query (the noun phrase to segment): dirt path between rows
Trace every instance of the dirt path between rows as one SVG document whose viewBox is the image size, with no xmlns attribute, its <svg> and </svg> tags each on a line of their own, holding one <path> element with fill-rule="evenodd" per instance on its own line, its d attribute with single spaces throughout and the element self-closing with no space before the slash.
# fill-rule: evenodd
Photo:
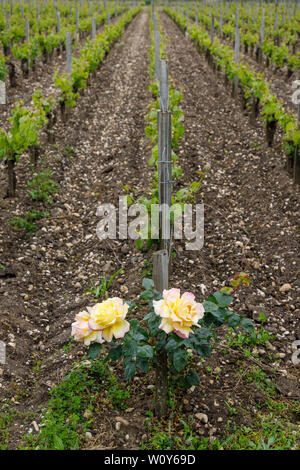
<svg viewBox="0 0 300 470">
<path fill-rule="evenodd" d="M 129 298 L 135 298 L 138 290 L 137 272 L 143 265 L 143 257 L 126 244 L 112 241 L 100 243 L 96 235 L 96 226 L 100 219 L 96 215 L 97 206 L 102 203 L 118 203 L 118 194 L 124 195 L 123 186 L 129 184 L 143 192 L 149 184 L 149 176 L 144 179 L 142 174 L 150 172 L 146 166 L 147 155 L 145 149 L 144 134 L 146 107 L 151 98 L 147 88 L 148 82 L 148 52 L 149 48 L 148 15 L 143 12 L 138 15 L 111 51 L 66 124 L 58 123 L 56 131 L 56 144 L 45 148 L 44 163 L 56 173 L 62 187 L 51 208 L 51 216 L 58 219 L 45 219 L 35 237 L 27 240 L 15 235 L 5 223 L 13 213 L 23 213 L 33 206 L 21 181 L 18 187 L 18 199 L 1 201 L 1 211 L 3 216 L 1 227 L 1 263 L 6 267 L 1 282 L 1 339 L 7 342 L 7 364 L 2 372 L 0 393 L 3 398 L 12 396 L 18 410 L 36 411 L 38 406 L 48 400 L 48 392 L 53 385 L 59 382 L 70 368 L 75 359 L 86 353 L 81 346 L 70 353 L 64 353 L 62 346 L 68 342 L 74 316 L 82 307 L 93 303 L 93 297 L 85 295 L 86 289 L 103 274 L 111 274 L 124 265 L 126 274 L 121 276 L 115 288 L 115 295 L 120 295 L 120 285 Z M 18 445 L 20 436 L 29 429 L 22 418 L 14 428 L 10 445 L 15 449 Z M 24 158 L 18 171 L 25 179 L 30 173 Z M 38 383 L 35 374 L 37 363 L 39 368 Z"/>
</svg>

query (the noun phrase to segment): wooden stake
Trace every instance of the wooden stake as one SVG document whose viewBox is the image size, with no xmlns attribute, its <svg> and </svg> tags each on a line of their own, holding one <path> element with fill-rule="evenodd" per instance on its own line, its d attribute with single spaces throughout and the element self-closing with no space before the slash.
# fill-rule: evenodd
<svg viewBox="0 0 300 470">
<path fill-rule="evenodd" d="M 66 32 L 66 55 L 67 61 L 66 66 L 67 74 L 71 74 L 72 70 L 72 58 L 71 39 L 71 34 L 70 32 Z"/>
<path fill-rule="evenodd" d="M 157 364 L 155 364 L 156 378 L 156 403 L 155 408 L 156 416 L 160 419 L 166 416 L 167 414 L 168 386 L 168 369 L 167 354 L 165 350 L 160 350 L 157 355 Z M 164 289 L 168 289 L 168 254 L 167 250 L 161 250 L 153 253 L 153 280 L 155 289 L 162 294 Z"/>
<path fill-rule="evenodd" d="M 160 31 L 156 31 L 154 32 L 155 46 L 155 78 L 158 80 L 160 80 Z"/>
<path fill-rule="evenodd" d="M 169 209 L 171 205 L 172 166 L 171 151 L 171 114 L 168 109 L 169 100 L 168 93 L 168 64 L 166 60 L 160 60 L 160 111 L 158 111 L 158 163 L 159 185 L 160 224 L 160 237 L 162 248 L 169 250 L 170 248 L 170 226 Z"/>
<path fill-rule="evenodd" d="M 96 20 L 93 16 L 92 21 L 92 40 L 95 40 L 96 38 Z"/>
<path fill-rule="evenodd" d="M 294 171 L 294 181 L 296 184 L 300 184 L 300 150 L 299 146 L 296 146 L 295 152 Z M 300 95 L 299 93 L 298 98 L 299 101 L 298 106 L 298 129 L 300 129 Z"/>
</svg>

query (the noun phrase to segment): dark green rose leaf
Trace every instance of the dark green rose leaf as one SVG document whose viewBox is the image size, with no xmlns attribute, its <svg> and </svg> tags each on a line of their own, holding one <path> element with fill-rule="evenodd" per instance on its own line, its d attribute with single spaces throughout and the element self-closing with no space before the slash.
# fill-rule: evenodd
<svg viewBox="0 0 300 470">
<path fill-rule="evenodd" d="M 239 315 L 233 312 L 231 312 L 228 316 L 227 322 L 229 327 L 234 329 L 239 325 L 241 318 Z"/>
<path fill-rule="evenodd" d="M 187 388 L 191 388 L 192 386 L 196 386 L 200 384 L 200 379 L 198 374 L 191 369 L 186 377 L 185 376 L 184 382 L 184 386 Z"/>
<path fill-rule="evenodd" d="M 180 372 L 186 365 L 188 361 L 187 354 L 185 350 L 183 349 L 178 349 L 174 351 L 172 359 L 173 365 L 176 370 L 176 371 Z"/>
<path fill-rule="evenodd" d="M 141 371 L 145 373 L 148 372 L 149 368 L 149 365 L 148 358 L 144 357 L 140 357 L 138 356 L 136 360 L 136 365 Z"/>
<path fill-rule="evenodd" d="M 233 297 L 231 297 L 223 293 L 219 292 L 215 292 L 214 295 L 215 298 L 219 306 L 220 307 L 224 307 L 222 308 L 229 306 L 233 301 L 234 300 Z"/>
<path fill-rule="evenodd" d="M 248 333 L 252 333 L 254 330 L 254 326 L 251 320 L 245 317 L 244 316 L 241 320 L 240 326 Z"/>
<path fill-rule="evenodd" d="M 93 359 L 97 357 L 102 347 L 102 345 L 98 343 L 94 343 L 89 346 L 88 357 L 89 359 Z"/>
<path fill-rule="evenodd" d="M 147 291 L 149 290 L 153 290 L 154 286 L 154 284 L 153 280 L 148 278 L 144 278 L 142 282 L 142 284 L 143 288 Z"/>
<path fill-rule="evenodd" d="M 205 301 L 204 303 L 203 301 L 203 306 L 205 310 L 205 312 L 213 312 L 219 309 L 218 305 L 216 303 L 209 301 Z"/>
<path fill-rule="evenodd" d="M 148 345 L 144 345 L 146 346 L 142 346 L 138 347 L 137 354 L 137 356 L 147 358 L 152 358 L 153 356 L 153 350 L 152 346 Z"/>
<path fill-rule="evenodd" d="M 122 347 L 120 344 L 119 346 L 112 348 L 109 352 L 109 357 L 113 360 L 118 360 L 122 355 Z"/>
<path fill-rule="evenodd" d="M 124 375 L 125 379 L 127 380 L 131 379 L 134 375 L 136 371 L 136 366 L 135 362 L 132 361 L 128 363 L 125 368 Z"/>
</svg>

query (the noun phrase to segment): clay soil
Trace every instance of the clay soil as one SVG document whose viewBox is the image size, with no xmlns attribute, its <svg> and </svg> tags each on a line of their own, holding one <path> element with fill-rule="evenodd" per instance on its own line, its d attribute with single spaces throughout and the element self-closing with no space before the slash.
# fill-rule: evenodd
<svg viewBox="0 0 300 470">
<path fill-rule="evenodd" d="M 96 235 L 97 207 L 106 202 L 117 205 L 126 184 L 134 188 L 137 196 L 149 192 L 153 171 L 146 165 L 152 151 L 144 132 L 147 106 L 153 99 L 149 91 L 149 16 L 146 9 L 135 18 L 109 53 L 65 123 L 60 120 L 55 128 L 55 144 L 44 143 L 39 168 L 50 168 L 60 188 L 49 207 L 32 201 L 27 192 L 26 182 L 31 178 L 30 160 L 24 156 L 17 165 L 17 198 L 4 200 L 6 189 L 6 173 L 1 171 L 0 218 L 0 339 L 7 344 L 7 361 L 0 369 L 0 399 L 19 412 L 11 424 L 7 449 L 18 449 L 26 432 L 36 433 L 29 418 L 24 418 L 24 411 L 37 413 L 36 422 L 40 424 L 40 407 L 46 406 L 51 388 L 61 382 L 75 362 L 85 358 L 87 351 L 80 345 L 63 349 L 68 344 L 74 315 L 94 301 L 85 291 L 103 275 L 108 276 L 120 268 L 125 268 L 109 289 L 109 296 L 120 296 L 138 304 L 145 262 L 151 263 L 152 251 L 138 252 L 133 241 L 109 240 L 100 242 Z M 299 400 L 299 368 L 291 363 L 292 342 L 300 338 L 299 273 L 299 190 L 286 173 L 280 138 L 276 136 L 274 146 L 266 149 L 263 125 L 258 121 L 256 127 L 250 127 L 248 114 L 233 100 L 221 74 L 216 74 L 191 42 L 166 15 L 160 13 L 171 76 L 177 87 L 182 90 L 185 133 L 177 151 L 183 176 L 175 191 L 197 179 L 197 172 L 209 164 L 211 168 L 203 183 L 199 200 L 205 206 L 205 243 L 201 251 L 186 251 L 184 243 L 176 243 L 177 256 L 172 260 L 170 286 L 194 292 L 199 302 L 230 281 L 236 272 L 249 272 L 252 285 L 237 292 L 235 306 L 237 312 L 251 318 L 259 326 L 259 312 L 267 317 L 266 330 L 273 335 L 272 349 L 261 348 L 258 359 L 260 366 L 276 384 L 278 397 L 287 402 Z M 230 414 L 228 404 L 241 410 L 235 418 L 237 426 L 253 424 L 258 403 L 265 397 L 255 382 L 246 384 L 237 374 L 238 369 L 258 365 L 232 348 L 223 356 L 216 350 L 204 365 L 197 364 L 202 383 L 186 396 L 178 391 L 177 407 L 172 412 L 172 426 L 182 433 L 179 417 L 185 420 L 190 416 L 195 418 L 194 431 L 197 436 L 223 439 Z M 145 423 L 146 412 L 152 409 L 154 376 L 150 373 L 147 377 L 139 375 L 129 384 L 124 383 L 130 392 L 126 412 L 119 412 L 106 402 L 106 408 L 99 407 L 91 432 L 93 439 L 84 439 L 83 448 L 137 449 L 150 438 Z M 37 222 L 38 229 L 31 238 L 15 230 L 6 222 L 33 209 L 49 211 L 50 217 Z M 115 419 L 121 413 L 129 423 L 125 435 L 115 428 Z M 205 413 L 209 419 L 206 424 L 195 417 L 199 413 Z M 299 414 L 288 417 L 293 425 L 299 424 Z M 122 369 L 120 364 L 114 369 L 123 383 Z M 279 289 L 285 284 L 291 285 L 284 293 Z M 208 375 L 203 368 L 208 366 L 212 372 Z M 276 353 L 279 365 L 273 365 Z"/>
</svg>

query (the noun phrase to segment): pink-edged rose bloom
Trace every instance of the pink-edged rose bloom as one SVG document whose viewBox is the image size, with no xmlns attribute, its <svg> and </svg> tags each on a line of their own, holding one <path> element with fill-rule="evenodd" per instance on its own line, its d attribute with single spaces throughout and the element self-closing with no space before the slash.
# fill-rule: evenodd
<svg viewBox="0 0 300 470">
<path fill-rule="evenodd" d="M 153 301 L 154 310 L 156 314 L 163 318 L 159 327 L 168 334 L 173 330 L 179 337 L 188 338 L 190 333 L 193 333 L 192 327 L 195 326 L 200 327 L 197 322 L 204 317 L 204 308 L 202 304 L 196 302 L 194 294 L 186 292 L 180 297 L 180 290 L 175 288 L 163 291 L 163 299 L 157 301 Z"/>
<path fill-rule="evenodd" d="M 125 319 L 129 306 L 120 298 L 114 297 L 97 304 L 90 308 L 88 306 L 88 311 L 90 315 L 90 319 L 88 320 L 89 327 L 92 331 L 96 331 L 100 330 L 102 332 L 102 336 L 105 341 L 110 342 L 114 336 L 116 339 L 121 338 L 130 330 L 130 323 Z"/>
<path fill-rule="evenodd" d="M 75 317 L 75 321 L 72 325 L 72 330 L 71 335 L 74 336 L 75 340 L 83 342 L 87 346 L 94 342 L 103 343 L 104 341 L 102 337 L 102 332 L 99 330 L 92 330 L 89 326 L 90 315 L 87 311 L 83 311 L 78 313 Z"/>
</svg>

